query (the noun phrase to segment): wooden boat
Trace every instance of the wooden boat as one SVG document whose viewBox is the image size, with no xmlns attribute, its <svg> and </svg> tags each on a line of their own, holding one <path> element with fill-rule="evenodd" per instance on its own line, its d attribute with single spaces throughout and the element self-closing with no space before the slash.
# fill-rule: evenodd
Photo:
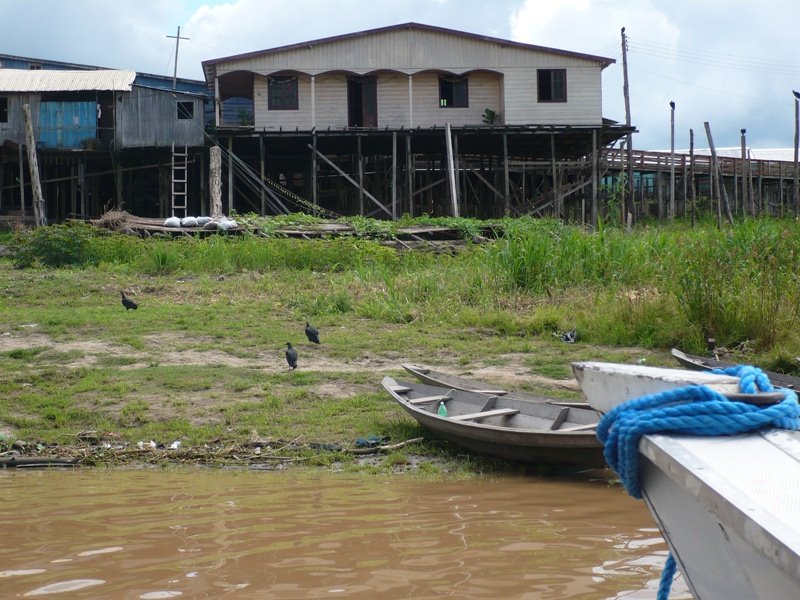
<svg viewBox="0 0 800 600">
<path fill-rule="evenodd" d="M 530 402 L 506 396 L 443 388 L 414 382 L 400 382 L 386 376 L 381 383 L 396 402 L 423 426 L 435 434 L 478 454 L 527 463 L 542 463 L 584 466 L 588 468 L 605 467 L 601 446 L 595 435 L 595 428 L 598 421 L 598 414 L 592 409 L 551 405 L 545 402 Z M 440 417 L 438 409 L 443 402 L 448 415 Z"/>
<path fill-rule="evenodd" d="M 559 400 L 526 392 L 506 390 L 494 385 L 473 380 L 459 376 L 448 374 L 434 370 L 426 366 L 405 363 L 401 366 L 423 384 L 466 391 L 471 391 L 491 395 L 500 396 L 532 402 L 543 402 L 560 406 L 573 406 L 577 408 L 588 408 L 587 402 L 571 402 Z"/>
<path fill-rule="evenodd" d="M 643 497 L 694 597 L 699 600 L 720 600 L 734 598 L 784 600 L 800 598 L 800 470 L 800 432 L 780 429 L 770 429 L 759 432 L 732 436 L 710 437 L 653 434 L 644 436 L 639 443 L 639 482 Z M 687 385 L 704 384 L 724 393 L 738 390 L 738 379 L 730 376 L 683 370 L 602 363 L 575 363 L 573 369 L 591 405 L 604 412 L 628 399 Z"/>
<path fill-rule="evenodd" d="M 735 366 L 735 363 L 725 362 L 714 359 L 685 353 L 678 349 L 672 348 L 671 354 L 681 366 L 687 369 L 701 371 L 709 371 L 715 369 Z M 800 378 L 785 374 L 768 371 L 764 371 L 773 385 L 787 388 L 795 390 L 800 390 Z"/>
</svg>

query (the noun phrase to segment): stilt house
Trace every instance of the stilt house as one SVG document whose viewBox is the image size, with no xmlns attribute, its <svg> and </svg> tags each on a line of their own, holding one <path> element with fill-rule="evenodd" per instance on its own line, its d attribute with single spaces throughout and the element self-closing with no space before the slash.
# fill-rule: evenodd
<svg viewBox="0 0 800 600">
<path fill-rule="evenodd" d="M 25 147 L 28 143 L 23 107 L 28 107 L 48 222 L 60 221 L 70 217 L 93 217 L 112 207 L 124 208 L 142 215 L 163 216 L 200 198 L 204 179 L 202 173 L 205 139 L 205 106 L 209 97 L 203 83 L 138 73 L 133 71 L 104 69 L 0 55 L 0 219 L 11 222 L 31 215 L 31 177 Z"/>
<path fill-rule="evenodd" d="M 204 61 L 206 81 L 215 98 L 215 122 L 219 143 L 231 158 L 224 173 L 228 206 L 241 211 L 280 212 L 315 206 L 343 214 L 366 214 L 394 219 L 403 212 L 485 217 L 534 212 L 548 206 L 562 216 L 571 193 L 585 199 L 595 186 L 599 151 L 633 130 L 603 119 L 601 73 L 614 59 L 544 47 L 414 23 L 408 23 Z"/>
</svg>

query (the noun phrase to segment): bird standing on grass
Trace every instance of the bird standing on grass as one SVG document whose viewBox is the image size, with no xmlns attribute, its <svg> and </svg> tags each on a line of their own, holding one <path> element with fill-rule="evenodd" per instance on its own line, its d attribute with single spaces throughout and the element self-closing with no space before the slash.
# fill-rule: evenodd
<svg viewBox="0 0 800 600">
<path fill-rule="evenodd" d="M 307 337 L 309 341 L 316 344 L 320 344 L 319 335 L 319 331 L 314 327 L 309 324 L 309 322 L 306 322 L 305 331 Z"/>
<path fill-rule="evenodd" d="M 285 354 L 287 362 L 291 370 L 296 369 L 297 367 L 297 360 L 298 356 L 297 351 L 291 344 L 290 342 L 287 342 L 286 346 Z"/>
<path fill-rule="evenodd" d="M 130 309 L 136 310 L 139 307 L 136 303 L 125 295 L 124 291 L 121 291 L 121 301 L 123 306 L 125 307 L 126 311 Z"/>
</svg>

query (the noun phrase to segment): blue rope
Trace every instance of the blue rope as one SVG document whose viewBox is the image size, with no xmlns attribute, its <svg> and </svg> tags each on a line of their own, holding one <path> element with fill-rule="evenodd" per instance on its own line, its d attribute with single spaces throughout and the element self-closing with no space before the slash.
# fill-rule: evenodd
<svg viewBox="0 0 800 600">
<path fill-rule="evenodd" d="M 705 386 L 690 386 L 645 396 L 620 404 L 602 417 L 597 428 L 597 437 L 604 445 L 604 455 L 608 464 L 619 476 L 626 490 L 632 497 L 640 499 L 642 495 L 638 480 L 639 453 L 638 448 L 642 435 L 654 433 L 672 433 L 708 436 L 715 435 L 732 435 L 770 427 L 800 430 L 800 407 L 796 393 L 786 388 L 774 388 L 764 372 L 752 366 L 740 365 L 723 369 L 714 369 L 714 373 L 737 376 L 740 380 L 741 393 L 781 392 L 785 398 L 781 402 L 767 406 L 759 406 L 730 400 L 721 394 Z M 675 562 L 671 554 L 663 571 L 657 600 L 667 600 L 675 570 Z"/>
</svg>

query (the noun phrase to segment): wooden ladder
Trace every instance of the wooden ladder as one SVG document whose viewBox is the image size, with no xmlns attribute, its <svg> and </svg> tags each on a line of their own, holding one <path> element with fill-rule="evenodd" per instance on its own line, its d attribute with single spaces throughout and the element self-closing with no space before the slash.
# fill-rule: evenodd
<svg viewBox="0 0 800 600">
<path fill-rule="evenodd" d="M 172 145 L 172 215 L 181 218 L 186 217 L 188 208 L 188 146 L 176 149 L 174 142 Z"/>
</svg>

